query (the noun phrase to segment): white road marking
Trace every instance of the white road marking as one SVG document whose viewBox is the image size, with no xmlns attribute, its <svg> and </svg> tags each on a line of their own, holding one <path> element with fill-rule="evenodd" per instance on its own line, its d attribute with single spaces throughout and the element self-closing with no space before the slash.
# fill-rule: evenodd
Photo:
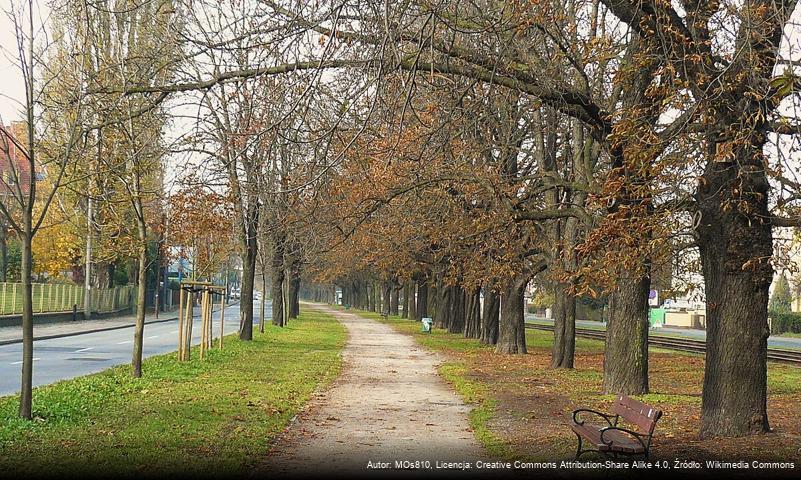
<svg viewBox="0 0 801 480">
<path fill-rule="evenodd" d="M 158 335 L 153 335 L 155 336 L 150 336 L 146 338 L 148 339 L 158 338 L 160 336 Z"/>
<path fill-rule="evenodd" d="M 117 342 L 117 345 L 120 345 L 129 343 L 133 342 L 130 340 L 125 340 L 127 341 Z"/>
<path fill-rule="evenodd" d="M 179 330 L 175 330 L 170 332 L 172 334 L 174 334 L 179 332 Z"/>
<path fill-rule="evenodd" d="M 21 361 L 18 361 L 10 363 L 10 365 L 18 365 L 24 363 Z M 32 359 L 33 361 L 37 361 L 41 359 L 37 357 Z"/>
<path fill-rule="evenodd" d="M 93 347 L 85 347 L 87 348 L 80 349 L 75 351 L 74 353 L 80 353 L 93 349 Z"/>
</svg>

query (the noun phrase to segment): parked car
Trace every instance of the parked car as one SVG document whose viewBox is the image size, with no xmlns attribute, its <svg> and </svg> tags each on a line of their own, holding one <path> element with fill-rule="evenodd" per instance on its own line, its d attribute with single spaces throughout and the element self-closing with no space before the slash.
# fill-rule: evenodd
<svg viewBox="0 0 801 480">
<path fill-rule="evenodd" d="M 236 288 L 232 288 L 230 294 L 230 299 L 234 300 L 238 300 L 240 297 L 240 289 Z"/>
</svg>

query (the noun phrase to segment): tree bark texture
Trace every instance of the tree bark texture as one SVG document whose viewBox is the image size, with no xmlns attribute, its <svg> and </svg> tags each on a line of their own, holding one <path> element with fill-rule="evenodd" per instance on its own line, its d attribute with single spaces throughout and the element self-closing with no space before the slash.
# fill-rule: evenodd
<svg viewBox="0 0 801 480">
<path fill-rule="evenodd" d="M 461 285 L 456 285 L 445 287 L 451 291 L 449 298 L 449 303 L 448 307 L 449 311 L 447 328 L 449 333 L 463 333 L 465 326 L 465 292 Z"/>
<path fill-rule="evenodd" d="M 467 294 L 466 307 L 466 313 L 464 333 L 466 338 L 480 338 L 481 334 L 481 329 L 480 288 L 476 288 Z"/>
<path fill-rule="evenodd" d="M 500 296 L 490 288 L 484 288 L 484 301 L 481 327 L 480 342 L 483 344 L 494 345 L 498 342 L 499 328 Z"/>
<path fill-rule="evenodd" d="M 241 321 L 240 340 L 249 341 L 253 339 L 253 323 L 254 319 L 253 302 L 253 295 L 254 291 L 256 263 L 258 255 L 258 246 L 257 239 L 259 219 L 259 206 L 254 203 L 247 208 L 247 219 L 245 231 L 246 235 L 242 240 L 243 254 L 243 265 L 242 284 L 240 292 L 240 303 Z"/>
<path fill-rule="evenodd" d="M 648 300 L 650 288 L 650 275 L 638 276 L 640 277 L 623 276 L 618 282 L 617 288 L 610 298 L 609 320 L 607 325 L 604 361 L 604 374 L 603 387 L 605 393 L 614 394 L 637 395 L 647 393 L 649 389 L 648 376 L 648 315 L 649 311 Z"/>
<path fill-rule="evenodd" d="M 569 285 L 561 284 L 556 287 L 554 292 L 556 303 L 556 307 L 554 310 L 554 339 L 552 349 L 551 368 L 573 368 L 575 355 L 575 323 L 576 301 L 575 295 L 568 293 Z"/>
<path fill-rule="evenodd" d="M 284 307 L 283 302 L 284 294 L 283 290 L 284 280 L 284 250 L 285 236 L 276 228 L 273 233 L 272 249 L 272 254 L 270 266 L 272 286 L 271 288 L 272 304 L 272 324 L 281 327 L 285 326 L 284 317 Z"/>
<path fill-rule="evenodd" d="M 761 147 L 758 140 L 753 148 L 743 148 L 732 162 L 709 161 L 696 197 L 699 206 L 698 239 L 705 282 L 706 305 L 706 365 L 704 377 L 701 419 L 701 433 L 703 437 L 740 436 L 770 431 L 767 410 L 767 339 L 769 335 L 767 316 L 769 289 L 774 274 L 770 259 L 773 253 L 772 230 L 769 220 L 768 199 L 769 186 L 762 163 Z"/>
<path fill-rule="evenodd" d="M 417 281 L 417 290 L 416 313 L 416 320 L 421 321 L 423 317 L 428 317 L 428 279 L 423 279 Z"/>
<path fill-rule="evenodd" d="M 25 231 L 21 236 L 21 272 L 22 294 L 22 319 L 23 341 L 21 384 L 19 414 L 24 419 L 32 420 L 32 388 L 33 366 L 33 314 L 31 277 L 32 273 L 32 248 L 31 235 Z"/>
<path fill-rule="evenodd" d="M 510 280 L 502 289 L 498 340 L 496 344 L 496 352 L 504 354 L 527 354 L 525 334 L 524 311 L 524 290 L 529 278 L 518 277 Z"/>
<path fill-rule="evenodd" d="M 142 361 L 145 318 L 146 288 L 147 252 L 146 226 L 142 219 L 139 226 L 140 243 L 139 250 L 139 259 L 137 279 L 138 288 L 135 325 L 132 356 L 132 368 L 134 377 L 139 378 L 142 376 Z"/>
<path fill-rule="evenodd" d="M 400 287 L 395 284 L 392 284 L 390 294 L 390 304 L 389 313 L 392 315 L 399 316 L 399 301 Z"/>
</svg>

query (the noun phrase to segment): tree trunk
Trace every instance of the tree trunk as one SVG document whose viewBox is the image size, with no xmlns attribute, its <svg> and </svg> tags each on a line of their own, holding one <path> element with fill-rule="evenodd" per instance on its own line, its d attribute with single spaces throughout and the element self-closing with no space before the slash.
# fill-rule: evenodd
<svg viewBox="0 0 801 480">
<path fill-rule="evenodd" d="M 617 288 L 610 298 L 609 320 L 607 326 L 604 359 L 604 376 L 603 385 L 605 393 L 614 394 L 636 395 L 647 393 L 649 389 L 648 376 L 648 300 L 650 288 L 650 276 L 646 275 L 639 278 L 624 277 L 619 280 Z"/>
<path fill-rule="evenodd" d="M 464 333 L 465 325 L 465 291 L 459 284 L 449 287 L 451 291 L 450 300 L 448 307 L 450 311 L 449 320 L 447 327 L 449 333 Z"/>
<path fill-rule="evenodd" d="M 421 322 L 422 318 L 428 317 L 428 279 L 422 279 L 417 282 L 417 290 L 416 313 L 415 319 Z"/>
<path fill-rule="evenodd" d="M 416 282 L 410 280 L 408 283 L 408 296 L 406 299 L 406 308 L 408 312 L 407 318 L 411 320 L 417 320 L 416 297 Z"/>
<path fill-rule="evenodd" d="M 265 308 L 267 296 L 266 287 L 267 282 L 267 278 L 266 271 L 262 267 L 262 297 L 260 303 L 260 314 L 259 329 L 260 333 L 264 333 L 265 325 L 265 320 L 266 308 Z"/>
<path fill-rule="evenodd" d="M 401 318 L 407 319 L 411 317 L 409 317 L 409 294 L 410 290 L 409 286 L 409 282 L 404 282 L 402 289 L 403 307 L 401 313 Z"/>
<path fill-rule="evenodd" d="M 92 271 L 93 241 L 93 219 L 94 211 L 93 200 L 90 196 L 88 200 L 87 213 L 87 233 L 85 257 L 85 276 L 84 283 L 85 287 L 83 313 L 84 311 L 84 319 L 91 319 L 92 301 L 91 279 Z"/>
<path fill-rule="evenodd" d="M 7 236 L 8 232 L 5 217 L 0 220 L 0 281 L 5 282 L 7 281 L 7 267 L 8 261 L 7 240 Z"/>
<path fill-rule="evenodd" d="M 511 354 L 527 354 L 526 345 L 524 315 L 524 289 L 529 279 L 519 277 L 509 281 L 502 291 L 500 312 L 499 333 L 496 349 L 496 353 Z"/>
<path fill-rule="evenodd" d="M 468 294 L 467 299 L 465 334 L 465 338 L 481 338 L 480 295 L 480 288 L 476 288 L 472 292 Z"/>
<path fill-rule="evenodd" d="M 430 313 L 431 312 L 435 312 L 437 307 L 438 302 L 437 287 L 435 283 L 427 283 L 428 287 L 427 292 L 427 304 L 426 311 Z"/>
<path fill-rule="evenodd" d="M 500 296 L 491 289 L 485 287 L 484 292 L 484 305 L 481 325 L 480 342 L 484 344 L 494 345 L 498 342 L 499 328 Z"/>
<path fill-rule="evenodd" d="M 437 281 L 438 285 L 437 292 L 438 297 L 437 308 L 434 312 L 434 328 L 448 329 L 451 322 L 451 305 L 453 293 L 453 287 L 449 286 L 443 285 L 441 275 L 437 274 Z"/>
<path fill-rule="evenodd" d="M 390 315 L 399 316 L 399 296 L 400 290 L 397 284 L 393 284 L 389 293 L 390 297 L 390 304 L 389 311 Z"/>
<path fill-rule="evenodd" d="M 33 365 L 33 314 L 31 277 L 32 257 L 30 226 L 30 220 L 28 219 L 27 231 L 21 234 L 21 272 L 22 294 L 22 321 L 23 341 L 22 364 L 21 384 L 19 416 L 28 420 L 32 419 L 32 387 Z"/>
<path fill-rule="evenodd" d="M 253 321 L 254 317 L 253 306 L 253 298 L 255 274 L 256 253 L 255 238 L 252 245 L 249 241 L 243 260 L 243 270 L 240 294 L 241 327 L 240 336 L 240 340 L 250 341 L 253 337 Z"/>
<path fill-rule="evenodd" d="M 387 315 L 391 314 L 391 295 L 392 289 L 391 285 L 388 280 L 387 282 L 384 282 L 383 287 L 382 297 L 383 297 L 382 309 L 381 313 Z"/>
<path fill-rule="evenodd" d="M 383 311 L 382 304 L 383 306 L 382 299 L 382 293 L 381 284 L 377 281 L 372 284 L 374 295 L 375 302 L 373 311 L 376 313 L 382 313 Z"/>
<path fill-rule="evenodd" d="M 569 285 L 558 285 L 554 293 L 557 304 L 554 313 L 554 339 L 552 349 L 551 368 L 573 368 L 574 364 L 575 350 L 575 323 L 576 301 L 575 295 L 567 293 Z"/>
<path fill-rule="evenodd" d="M 285 235 L 277 228 L 273 230 L 272 239 L 272 256 L 270 264 L 272 286 L 271 290 L 272 302 L 272 324 L 281 327 L 285 326 L 284 315 L 284 305 L 283 301 L 284 295 L 283 289 L 284 279 L 284 265 Z"/>
<path fill-rule="evenodd" d="M 767 412 L 767 339 L 769 335 L 767 316 L 768 299 L 773 270 L 770 260 L 773 254 L 772 231 L 769 219 L 768 200 L 769 187 L 762 164 L 761 146 L 756 145 L 751 148 L 742 147 L 733 162 L 709 161 L 696 197 L 700 212 L 697 232 L 705 283 L 706 305 L 706 365 L 704 379 L 701 418 L 702 437 L 740 436 L 770 431 Z"/>
<path fill-rule="evenodd" d="M 244 251 L 243 260 L 243 275 L 240 293 L 240 305 L 241 321 L 240 340 L 249 341 L 253 339 L 253 323 L 254 319 L 253 304 L 253 296 L 254 292 L 256 263 L 258 255 L 258 245 L 257 241 L 259 218 L 259 206 L 254 203 L 248 206 L 247 211 L 246 235 L 242 242 Z"/>
<path fill-rule="evenodd" d="M 133 344 L 132 363 L 133 377 L 140 378 L 142 374 L 143 334 L 144 334 L 145 316 L 146 290 L 147 252 L 147 238 L 146 225 L 143 218 L 137 218 L 140 245 L 139 250 L 137 279 L 138 289 L 135 325 Z M 140 202 L 138 210 L 142 212 L 142 206 Z"/>
<path fill-rule="evenodd" d="M 282 288 L 283 294 L 283 315 L 284 325 L 287 325 L 290 318 L 291 310 L 290 283 L 289 273 L 285 268 L 284 275 L 284 284 Z"/>
<path fill-rule="evenodd" d="M 290 272 L 290 280 L 289 284 L 290 288 L 289 296 L 290 300 L 290 313 L 289 318 L 298 318 L 300 312 L 299 301 L 300 277 L 298 273 L 291 269 Z"/>
</svg>

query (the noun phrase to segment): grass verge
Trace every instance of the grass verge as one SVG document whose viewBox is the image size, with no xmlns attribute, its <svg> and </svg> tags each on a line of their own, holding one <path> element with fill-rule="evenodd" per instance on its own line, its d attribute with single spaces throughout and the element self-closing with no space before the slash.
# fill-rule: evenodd
<svg viewBox="0 0 801 480">
<path fill-rule="evenodd" d="M 370 312 L 356 312 L 361 315 L 387 323 L 400 332 L 412 335 L 419 344 L 443 354 L 448 360 L 441 366 L 440 373 L 474 407 L 471 420 L 476 436 L 490 452 L 506 459 L 539 460 L 571 459 L 575 451 L 575 438 L 567 427 L 572 409 L 584 407 L 607 411 L 615 396 L 602 394 L 604 343 L 598 340 L 577 338 L 575 368 L 569 370 L 549 368 L 553 333 L 537 330 L 527 330 L 528 355 L 498 355 L 491 346 L 482 345 L 476 340 L 438 330 L 430 334 L 420 333 L 420 323 L 391 316 L 385 320 Z M 797 414 L 801 398 L 801 368 L 773 363 L 768 363 L 768 411 L 773 433 L 740 438 L 700 439 L 700 413 L 704 366 L 703 355 L 652 348 L 649 355 L 650 394 L 639 397 L 644 401 L 663 410 L 665 414 L 657 427 L 653 452 L 656 458 L 739 460 L 744 458 L 771 461 L 801 461 L 801 418 Z"/>
<path fill-rule="evenodd" d="M 241 342 L 233 336 L 227 337 L 224 351 L 214 350 L 201 362 L 194 353 L 191 362 L 179 363 L 174 353 L 145 359 L 143 379 L 132 379 L 128 365 L 115 367 L 100 373 L 34 389 L 34 422 L 17 419 L 18 398 L 14 396 L 0 398 L 0 473 L 20 478 L 51 475 L 56 472 L 69 476 L 103 471 L 103 476 L 120 475 L 228 475 L 245 473 L 258 463 L 274 438 L 307 401 L 314 390 L 330 382 L 338 374 L 341 364 L 340 352 L 346 341 L 346 331 L 331 315 L 309 310 L 283 328 L 268 326 L 264 334 L 255 333 L 253 342 Z"/>
</svg>

